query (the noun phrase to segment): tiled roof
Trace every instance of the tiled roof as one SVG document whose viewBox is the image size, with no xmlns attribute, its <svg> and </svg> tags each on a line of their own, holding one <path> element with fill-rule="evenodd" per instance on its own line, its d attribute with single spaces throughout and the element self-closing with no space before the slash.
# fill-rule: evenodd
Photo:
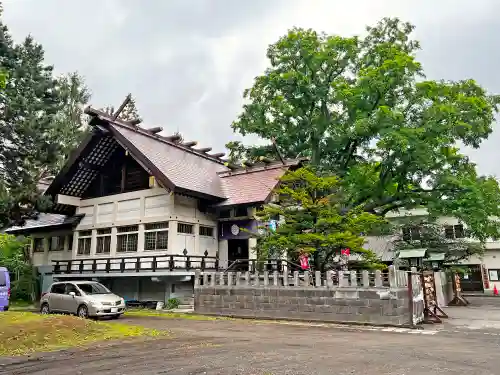
<svg viewBox="0 0 500 375">
<path fill-rule="evenodd" d="M 129 129 L 118 125 L 111 124 L 109 125 L 122 135 L 130 142 L 178 188 L 199 192 L 213 197 L 224 198 L 220 180 L 216 172 L 228 171 L 224 164 L 212 159 L 185 149 L 175 146 L 149 135 Z"/>
<path fill-rule="evenodd" d="M 265 167 L 257 168 L 246 171 L 219 174 L 222 185 L 222 189 L 227 199 L 216 206 L 228 206 L 261 202 L 265 202 L 271 192 L 276 186 L 280 177 L 288 170 L 292 163 L 288 164 L 284 166 L 280 163 L 271 167 Z"/>
<path fill-rule="evenodd" d="M 4 231 L 7 233 L 11 233 L 34 229 L 36 228 L 58 226 L 64 225 L 77 224 L 81 219 L 84 215 L 79 215 L 69 216 L 60 214 L 40 213 L 37 219 L 31 219 L 27 220 L 23 226 L 14 226 L 9 228 Z"/>
<path fill-rule="evenodd" d="M 192 194 L 224 206 L 249 203 L 264 202 L 284 172 L 292 166 L 298 166 L 304 159 L 275 162 L 263 161 L 251 166 L 247 165 L 240 168 L 226 165 L 220 154 L 209 155 L 206 149 L 195 149 L 189 146 L 191 142 L 180 144 L 173 141 L 171 137 L 163 137 L 156 133 L 121 120 L 116 119 L 98 110 L 87 108 L 86 113 L 92 116 L 91 124 L 94 128 L 94 133 L 77 151 L 54 181 L 47 191 L 49 195 L 61 194 L 82 197 L 102 167 L 110 158 L 116 147 L 124 147 L 151 175 L 155 176 L 162 186 L 178 193 Z"/>
<path fill-rule="evenodd" d="M 365 241 L 364 248 L 373 252 L 384 262 L 393 261 L 394 257 L 395 257 L 394 252 L 394 247 L 392 241 L 393 240 L 392 236 L 366 236 Z"/>
</svg>

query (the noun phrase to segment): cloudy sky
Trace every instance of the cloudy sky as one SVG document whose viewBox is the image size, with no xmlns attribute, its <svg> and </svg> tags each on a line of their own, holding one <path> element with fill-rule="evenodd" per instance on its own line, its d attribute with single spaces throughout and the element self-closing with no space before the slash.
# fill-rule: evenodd
<svg viewBox="0 0 500 375">
<path fill-rule="evenodd" d="M 421 40 L 423 48 L 420 57 L 429 78 L 459 79 L 472 77 L 492 92 L 500 93 L 500 51 L 499 0 L 418 0 L 394 0 L 251 0 L 91 0 L 79 1 L 57 0 L 4 0 L 4 19 L 17 41 L 30 33 L 45 47 L 47 63 L 54 64 L 58 72 L 80 71 L 93 94 L 91 103 L 95 106 L 118 105 L 129 91 L 135 96 L 141 114 L 147 126 L 160 125 L 170 133 L 179 131 L 187 138 L 199 141 L 200 146 L 211 146 L 218 151 L 229 140 L 239 138 L 231 132 L 230 125 L 241 109 L 243 89 L 251 86 L 253 78 L 266 68 L 265 49 L 293 26 L 310 27 L 319 31 L 347 35 L 363 33 L 365 25 L 374 23 L 384 16 L 397 16 L 417 25 L 416 37 Z M 483 173 L 500 175 L 500 164 L 497 160 L 500 131 L 496 131 L 479 151 L 469 152 Z"/>
</svg>

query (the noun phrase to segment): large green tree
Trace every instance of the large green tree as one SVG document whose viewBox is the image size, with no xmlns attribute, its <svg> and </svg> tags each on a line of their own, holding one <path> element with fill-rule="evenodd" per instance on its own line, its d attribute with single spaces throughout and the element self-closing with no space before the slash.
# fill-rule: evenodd
<svg viewBox="0 0 500 375">
<path fill-rule="evenodd" d="M 345 37 L 296 28 L 270 46 L 267 53 L 270 66 L 244 94 L 246 103 L 240 116 L 231 126 L 242 135 L 253 134 L 267 140 L 274 139 L 285 157 L 308 156 L 313 165 L 340 178 L 344 188 L 347 207 L 362 207 L 365 211 L 380 215 L 402 208 L 427 207 L 432 214 L 444 214 L 458 217 L 467 224 L 472 235 L 481 240 L 500 235 L 500 225 L 491 217 L 500 217 L 500 191 L 495 178 L 477 175 L 475 166 L 458 148 L 459 143 L 476 149 L 492 130 L 500 97 L 489 94 L 472 79 L 452 81 L 426 79 L 422 66 L 415 57 L 421 45 L 411 35 L 414 27 L 397 19 L 385 18 L 373 27 L 368 27 L 366 35 Z M 229 144 L 232 158 L 251 158 L 272 150 L 259 147 L 243 148 L 240 143 Z"/>
<path fill-rule="evenodd" d="M 52 138 L 60 142 L 61 151 L 60 156 L 56 163 L 50 166 L 52 174 L 57 174 L 65 163 L 67 158 L 70 154 L 80 143 L 90 130 L 87 121 L 87 117 L 84 113 L 84 108 L 88 103 L 91 97 L 90 92 L 86 85 L 83 77 L 76 72 L 66 73 L 57 78 L 57 85 L 60 101 L 60 108 L 56 115 L 52 125 L 50 129 Z"/>
<path fill-rule="evenodd" d="M 2 110 L 0 114 L 0 227 L 16 222 L 20 222 L 36 213 L 37 209 L 45 207 L 49 203 L 41 199 L 37 190 L 37 184 L 40 179 L 54 173 L 61 162 L 80 137 L 81 124 L 78 113 L 74 117 L 74 111 L 78 101 L 84 102 L 88 98 L 76 74 L 60 78 L 53 77 L 53 68 L 45 63 L 43 47 L 30 36 L 18 44 L 13 42 L 6 25 L 0 21 L 0 66 L 4 69 L 6 81 L 0 96 L 0 106 Z"/>
<path fill-rule="evenodd" d="M 314 261 L 315 269 L 324 271 L 339 261 L 339 257 L 343 248 L 349 248 L 352 256 L 358 256 L 363 264 L 369 266 L 378 266 L 376 255 L 363 247 L 365 242 L 363 235 L 384 222 L 380 217 L 356 208 L 344 212 L 342 187 L 337 176 L 320 176 L 309 167 L 305 167 L 285 174 L 280 180 L 280 185 L 275 191 L 279 198 L 279 202 L 267 204 L 258 215 L 262 221 L 267 222 L 273 218 L 281 218 L 280 222 L 275 231 L 267 229 L 259 236 L 257 249 L 261 258 L 266 259 L 279 257 L 286 254 L 293 259 L 298 257 L 302 253 L 311 254 Z"/>
</svg>

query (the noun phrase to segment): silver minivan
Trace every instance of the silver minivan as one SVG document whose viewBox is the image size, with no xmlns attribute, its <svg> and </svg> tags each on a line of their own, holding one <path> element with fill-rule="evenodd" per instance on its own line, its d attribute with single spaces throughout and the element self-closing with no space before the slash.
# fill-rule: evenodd
<svg viewBox="0 0 500 375">
<path fill-rule="evenodd" d="M 113 318 L 118 318 L 125 312 L 125 303 L 124 299 L 114 294 L 102 284 L 92 281 L 66 281 L 53 283 L 47 293 L 43 293 L 40 302 L 40 312 L 45 315 L 53 312 L 74 314 L 82 318 L 107 316 Z"/>
</svg>

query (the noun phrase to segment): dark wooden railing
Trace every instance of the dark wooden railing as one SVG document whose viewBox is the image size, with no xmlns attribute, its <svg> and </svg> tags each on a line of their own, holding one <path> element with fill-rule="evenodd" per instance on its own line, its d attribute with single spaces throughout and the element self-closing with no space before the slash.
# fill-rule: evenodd
<svg viewBox="0 0 500 375">
<path fill-rule="evenodd" d="M 181 254 L 163 255 L 146 255 L 142 252 L 140 256 L 136 256 L 105 258 L 80 258 L 68 260 L 53 260 L 53 273 L 55 274 L 116 273 L 153 272 L 183 270 L 188 271 L 197 269 L 202 270 L 219 271 L 219 262 L 217 257 L 209 256 L 207 250 L 203 256 L 194 256 Z"/>
</svg>

